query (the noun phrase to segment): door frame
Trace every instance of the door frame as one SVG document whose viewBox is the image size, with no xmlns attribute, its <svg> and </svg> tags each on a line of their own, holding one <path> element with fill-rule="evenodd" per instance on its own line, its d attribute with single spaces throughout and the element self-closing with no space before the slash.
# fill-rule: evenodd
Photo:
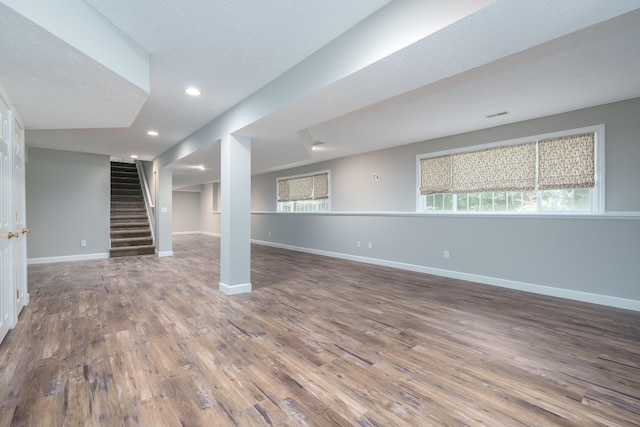
<svg viewBox="0 0 640 427">
<path fill-rule="evenodd" d="M 24 125 L 14 110 L 13 115 L 12 143 L 13 177 L 12 187 L 14 230 L 15 234 L 20 232 L 20 236 L 13 241 L 14 286 L 13 291 L 13 326 L 17 324 L 19 314 L 29 301 L 27 281 L 27 237 L 28 233 L 26 219 L 26 188 L 25 184 L 26 150 Z"/>
<path fill-rule="evenodd" d="M 3 267 L 0 271 L 0 341 L 5 337 L 9 330 L 15 326 L 15 294 L 14 285 L 13 234 L 14 230 L 13 211 L 13 151 L 12 136 L 13 114 L 10 103 L 4 91 L 0 87 L 0 134 L 1 144 L 6 146 L 6 153 L 0 157 L 0 196 L 2 207 L 0 213 L 0 263 Z"/>
</svg>

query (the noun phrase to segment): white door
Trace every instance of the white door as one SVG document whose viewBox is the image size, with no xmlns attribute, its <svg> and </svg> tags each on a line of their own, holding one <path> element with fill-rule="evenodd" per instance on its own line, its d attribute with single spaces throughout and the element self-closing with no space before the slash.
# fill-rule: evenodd
<svg viewBox="0 0 640 427">
<path fill-rule="evenodd" d="M 8 105 L 0 95 L 0 341 L 4 338 L 8 331 L 13 325 L 12 307 L 14 298 L 13 293 L 13 285 L 12 244 L 10 240 L 14 236 L 12 226 L 11 216 L 12 190 L 11 182 L 12 178 L 11 158 L 12 154 L 10 124 L 10 111 Z"/>
<path fill-rule="evenodd" d="M 29 231 L 26 226 L 25 185 L 25 151 L 24 128 L 21 122 L 14 115 L 13 120 L 13 208 L 14 231 L 20 236 L 13 240 L 14 281 L 15 297 L 15 308 L 13 311 L 14 318 L 13 324 L 17 324 L 18 316 L 21 311 L 28 303 L 27 282 L 27 235 Z"/>
</svg>

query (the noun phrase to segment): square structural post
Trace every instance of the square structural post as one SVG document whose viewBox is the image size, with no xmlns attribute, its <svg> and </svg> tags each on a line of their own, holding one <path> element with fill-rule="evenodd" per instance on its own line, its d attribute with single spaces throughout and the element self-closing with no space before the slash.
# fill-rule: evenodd
<svg viewBox="0 0 640 427">
<path fill-rule="evenodd" d="M 228 295 L 251 292 L 252 288 L 250 280 L 251 258 L 251 219 L 250 215 L 251 203 L 251 142 L 248 138 L 231 135 L 226 135 L 221 142 L 221 200 L 220 279 L 219 290 Z"/>
</svg>

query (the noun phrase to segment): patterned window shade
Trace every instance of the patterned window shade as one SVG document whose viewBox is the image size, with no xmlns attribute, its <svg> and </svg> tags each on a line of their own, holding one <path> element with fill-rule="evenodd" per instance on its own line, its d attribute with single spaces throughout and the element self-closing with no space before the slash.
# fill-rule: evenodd
<svg viewBox="0 0 640 427">
<path fill-rule="evenodd" d="M 420 164 L 421 181 L 420 192 L 421 195 L 448 193 L 451 191 L 451 156 L 440 156 L 442 157 L 427 158 L 421 159 Z"/>
<path fill-rule="evenodd" d="M 526 143 L 528 144 L 506 146 L 471 152 L 456 154 L 452 156 L 452 193 L 466 193 L 496 191 L 530 191 L 535 189 L 536 169 L 536 143 Z"/>
<path fill-rule="evenodd" d="M 538 190 L 553 189 L 580 188 L 593 188 L 595 184 L 595 157 L 594 153 L 595 133 L 587 133 L 543 140 L 538 143 L 538 157 L 539 161 L 538 180 Z"/>
<path fill-rule="evenodd" d="M 313 199 L 328 199 L 329 195 L 328 172 L 323 174 L 315 175 L 314 178 L 314 192 Z"/>
<path fill-rule="evenodd" d="M 281 202 L 307 200 L 324 199 L 328 198 L 328 173 L 311 176 L 307 176 L 295 178 L 278 180 L 278 201 Z"/>
</svg>

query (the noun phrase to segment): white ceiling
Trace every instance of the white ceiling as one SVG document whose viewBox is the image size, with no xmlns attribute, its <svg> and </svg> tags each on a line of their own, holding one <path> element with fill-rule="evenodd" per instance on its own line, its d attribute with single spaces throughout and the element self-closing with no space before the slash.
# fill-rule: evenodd
<svg viewBox="0 0 640 427">
<path fill-rule="evenodd" d="M 132 48 L 147 52 L 150 87 L 148 92 L 91 52 L 14 5 L 18 0 L 0 0 L 0 83 L 16 105 L 27 128 L 27 143 L 31 146 L 128 157 L 134 153 L 147 160 L 154 159 L 328 43 L 341 40 L 340 36 L 359 22 L 393 13 L 393 6 L 404 2 L 408 8 L 429 2 L 454 14 L 465 4 L 481 9 L 463 17 L 363 68 L 319 89 L 237 131 L 252 138 L 253 173 L 258 173 L 480 129 L 640 96 L 640 2 L 633 0 L 500 0 L 494 1 L 394 0 L 390 6 L 388 0 L 246 0 L 241 2 L 228 0 L 140 0 L 126 2 L 115 0 L 69 0 L 67 15 L 86 13 L 88 19 L 106 18 L 116 36 L 131 41 Z M 219 144 L 213 143 L 204 150 L 184 157 L 172 165 L 176 189 L 219 180 Z M 204 95 L 191 99 L 182 92 L 187 85 L 199 85 Z M 310 152 L 313 141 L 323 141 L 323 151 Z M 485 115 L 507 110 L 510 114 L 487 120 Z M 161 135 L 152 139 L 145 134 L 148 129 L 157 129 Z"/>
</svg>

